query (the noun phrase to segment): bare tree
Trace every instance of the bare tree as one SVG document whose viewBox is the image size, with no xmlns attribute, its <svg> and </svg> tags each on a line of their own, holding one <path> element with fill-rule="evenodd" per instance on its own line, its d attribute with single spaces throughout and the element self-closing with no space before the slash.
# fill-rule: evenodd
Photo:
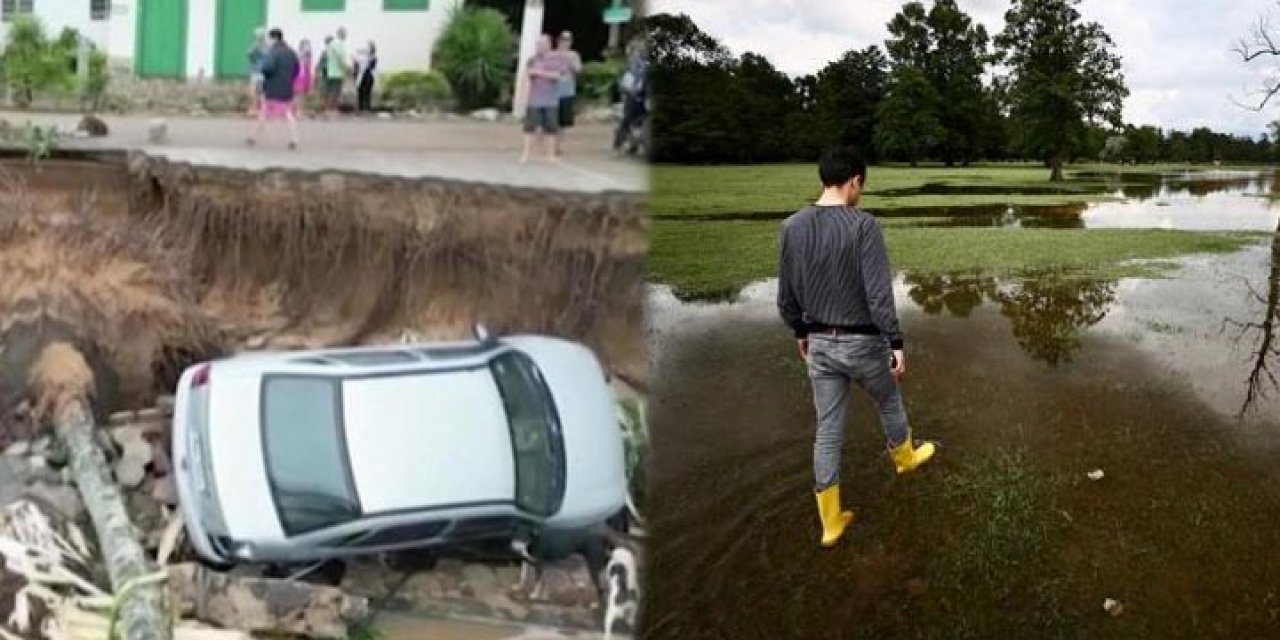
<svg viewBox="0 0 1280 640">
<path fill-rule="evenodd" d="M 1280 40 L 1280 33 L 1275 32 L 1271 14 L 1262 14 L 1245 36 L 1241 37 L 1233 51 L 1241 56 L 1245 63 L 1250 63 L 1260 58 L 1268 57 L 1280 57 L 1280 49 L 1277 45 Z M 1254 111 L 1262 111 L 1267 105 L 1280 91 L 1280 69 L 1268 75 L 1261 88 L 1252 93 L 1257 104 L 1248 104 L 1232 98 L 1237 105 Z"/>
</svg>

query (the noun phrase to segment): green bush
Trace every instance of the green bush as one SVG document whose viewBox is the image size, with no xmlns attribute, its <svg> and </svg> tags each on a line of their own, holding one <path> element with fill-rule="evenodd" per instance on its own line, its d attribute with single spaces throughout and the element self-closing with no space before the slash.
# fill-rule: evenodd
<svg viewBox="0 0 1280 640">
<path fill-rule="evenodd" d="M 452 98 L 452 91 L 447 79 L 437 71 L 402 71 L 390 74 L 381 80 L 381 101 L 398 110 L 424 109 L 441 105 Z"/>
<path fill-rule="evenodd" d="M 444 31 L 434 48 L 434 64 L 446 77 L 461 108 L 472 109 L 493 106 L 512 81 L 512 60 L 518 48 L 514 31 L 504 15 L 495 9 L 459 6 L 453 10 Z"/>
<path fill-rule="evenodd" d="M 594 101 L 609 101 L 610 88 L 622 73 L 625 67 L 625 62 L 617 59 L 597 62 L 590 62 L 583 65 L 580 77 L 580 94 L 584 99 Z"/>
<path fill-rule="evenodd" d="M 88 61 L 88 72 L 86 81 L 82 89 L 82 98 L 88 108 L 93 111 L 98 111 L 101 107 L 109 81 L 108 58 L 106 54 L 96 49 L 90 55 Z"/>
<path fill-rule="evenodd" d="M 14 18 L 8 33 L 0 63 L 7 86 L 13 90 L 16 102 L 21 106 L 29 106 L 37 93 L 52 90 L 70 90 L 74 85 L 73 65 L 68 65 L 65 36 L 56 41 L 49 41 L 42 25 L 34 16 L 20 15 Z"/>
</svg>

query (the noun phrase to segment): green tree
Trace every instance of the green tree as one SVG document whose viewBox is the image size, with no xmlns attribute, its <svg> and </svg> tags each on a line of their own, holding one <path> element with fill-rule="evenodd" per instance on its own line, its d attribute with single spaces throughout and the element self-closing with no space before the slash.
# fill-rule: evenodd
<svg viewBox="0 0 1280 640">
<path fill-rule="evenodd" d="M 929 152 L 937 148 L 946 133 L 939 117 L 939 97 L 921 70 L 911 66 L 902 66 L 893 72 L 885 98 L 879 105 L 874 136 L 875 147 L 880 158 L 907 161 L 913 166 Z"/>
<path fill-rule="evenodd" d="M 61 40 L 49 41 L 43 26 L 37 17 L 25 15 L 15 16 L 9 28 L 0 62 L 5 82 L 13 92 L 16 102 L 23 107 L 29 106 L 39 92 L 51 90 L 70 90 L 74 83 L 74 57 L 68 65 L 67 52 Z"/>
<path fill-rule="evenodd" d="M 989 50 L 989 37 L 983 25 L 973 23 L 972 19 L 958 7 L 955 0 L 936 0 L 928 13 L 921 2 L 910 2 L 889 22 L 888 29 L 892 38 L 886 42 L 886 48 L 893 60 L 895 68 L 912 67 L 921 71 L 938 97 L 937 118 L 943 127 L 933 151 L 950 166 L 957 162 L 967 163 L 982 153 L 995 106 L 982 82 L 982 76 L 991 57 Z"/>
<path fill-rule="evenodd" d="M 511 86 L 513 73 L 511 63 L 517 51 L 516 37 L 505 16 L 496 9 L 459 6 L 452 11 L 443 33 L 435 45 L 433 57 L 435 66 L 447 78 L 461 108 L 471 109 L 496 105 L 503 91 Z"/>
<path fill-rule="evenodd" d="M 1003 80 L 1015 129 L 1019 132 L 1017 143 L 1026 154 L 1043 159 L 1051 170 L 1051 181 L 1063 181 L 1063 165 L 1082 140 L 1088 123 L 1108 122 L 1120 126 L 1123 100 L 1129 94 L 1111 38 L 1098 23 L 1085 23 L 1076 7 L 1080 0 L 1013 0 L 1013 5 L 1005 15 L 1006 28 L 996 39 L 999 58 L 1009 71 Z"/>
<path fill-rule="evenodd" d="M 1126 137 L 1129 142 L 1128 156 L 1136 163 L 1148 163 L 1155 162 L 1160 159 L 1161 151 L 1164 142 L 1163 133 L 1159 128 L 1149 125 L 1140 127 L 1129 126 L 1126 131 Z"/>
<path fill-rule="evenodd" d="M 828 144 L 852 145 L 870 156 L 874 148 L 873 137 L 876 124 L 877 108 L 883 96 L 887 78 L 888 61 L 878 47 L 872 46 L 865 49 L 846 52 L 841 58 L 829 64 L 817 74 L 814 92 L 814 110 L 817 127 Z"/>
<path fill-rule="evenodd" d="M 1190 158 L 1190 148 L 1187 133 L 1179 131 L 1171 131 L 1166 141 L 1165 148 L 1162 153 L 1162 158 L 1167 161 L 1171 162 L 1180 163 L 1187 162 Z"/>
</svg>

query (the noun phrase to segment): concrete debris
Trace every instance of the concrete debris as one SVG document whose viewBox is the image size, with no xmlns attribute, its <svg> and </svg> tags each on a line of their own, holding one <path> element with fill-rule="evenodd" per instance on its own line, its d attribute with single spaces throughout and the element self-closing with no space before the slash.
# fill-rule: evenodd
<svg viewBox="0 0 1280 640">
<path fill-rule="evenodd" d="M 1103 605 L 1103 609 L 1113 617 L 1119 617 L 1123 612 L 1123 604 L 1116 600 L 1111 598 L 1105 598 Z"/>
<path fill-rule="evenodd" d="M 125 443 L 120 459 L 115 463 L 115 474 L 117 483 L 127 488 L 137 488 L 147 478 L 147 466 L 152 460 L 152 453 L 153 449 L 151 444 L 141 440 Z"/>
<path fill-rule="evenodd" d="M 345 637 L 349 625 L 366 619 L 369 614 L 369 603 L 366 598 L 350 596 L 338 588 L 277 579 L 249 577 L 218 573 L 196 563 L 167 566 L 171 599 L 183 615 L 226 628 L 256 633 L 295 634 L 312 637 Z"/>
<path fill-rule="evenodd" d="M 17 441 L 4 450 L 5 455 L 14 456 L 18 457 L 27 455 L 31 450 L 31 443 L 28 441 Z"/>
<path fill-rule="evenodd" d="M 74 487 L 63 484 L 53 484 L 37 481 L 27 486 L 24 490 L 25 495 L 54 510 L 60 515 L 69 520 L 79 520 L 85 513 L 85 507 L 78 493 Z"/>
<path fill-rule="evenodd" d="M 150 493 L 151 497 L 159 503 L 166 506 L 173 507 L 178 506 L 178 497 L 177 493 L 176 482 L 171 474 L 157 479 L 156 479 L 151 489 Z"/>
</svg>

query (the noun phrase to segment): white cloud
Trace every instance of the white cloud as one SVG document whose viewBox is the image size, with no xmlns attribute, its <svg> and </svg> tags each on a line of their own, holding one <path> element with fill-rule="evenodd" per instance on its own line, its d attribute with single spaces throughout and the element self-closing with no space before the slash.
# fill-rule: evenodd
<svg viewBox="0 0 1280 640">
<path fill-rule="evenodd" d="M 1280 100 L 1260 114 L 1233 104 L 1233 99 L 1247 102 L 1266 75 L 1279 70 L 1280 63 L 1261 59 L 1247 65 L 1231 50 L 1262 13 L 1274 11 L 1280 28 L 1280 11 L 1272 0 L 1233 0 L 1229 3 L 1192 0 L 1083 0 L 1079 8 L 1086 19 L 1101 23 L 1116 42 L 1131 93 L 1124 108 L 1127 121 L 1183 129 L 1206 125 L 1221 131 L 1255 135 L 1265 131 L 1267 123 L 1280 118 Z M 705 31 L 718 38 L 735 53 L 750 51 L 765 55 L 782 70 L 793 75 L 812 73 L 850 49 L 882 44 L 888 35 L 885 26 L 903 3 L 896 0 L 649 0 L 649 12 L 686 13 Z M 1001 30 L 1008 0 L 960 0 L 960 5 L 993 34 Z"/>
</svg>

